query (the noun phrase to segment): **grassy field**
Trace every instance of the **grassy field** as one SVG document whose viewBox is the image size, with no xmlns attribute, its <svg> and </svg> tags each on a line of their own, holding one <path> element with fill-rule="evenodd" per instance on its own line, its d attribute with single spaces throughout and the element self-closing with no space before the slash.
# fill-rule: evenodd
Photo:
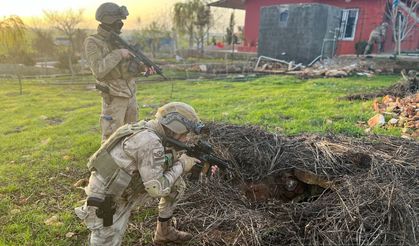
<svg viewBox="0 0 419 246">
<path fill-rule="evenodd" d="M 100 146 L 100 136 L 98 118 L 100 111 L 100 95 L 89 85 L 54 85 L 52 80 L 42 82 L 23 81 L 23 95 L 19 94 L 18 82 L 2 80 L 0 84 L 0 140 L 0 245 L 81 245 L 89 233 L 73 214 L 73 208 L 85 198 L 82 190 L 72 186 L 76 181 L 89 176 L 85 165 L 89 156 Z M 363 129 L 357 126 L 357 121 L 366 121 L 375 114 L 372 110 L 372 101 L 352 102 L 338 99 L 350 93 L 371 91 L 388 86 L 399 80 L 398 76 L 356 77 L 341 79 L 327 79 L 301 80 L 287 76 L 272 76 L 260 78 L 247 82 L 207 81 L 182 81 L 138 84 L 138 102 L 141 107 L 140 119 L 152 118 L 157 106 L 172 101 L 182 101 L 193 105 L 198 111 L 204 121 L 220 121 L 237 124 L 249 124 L 260 125 L 271 131 L 276 131 L 289 135 L 304 133 L 335 133 L 356 136 L 364 134 Z M 400 136 L 399 129 L 388 130 L 378 129 L 374 133 Z M 131 228 L 128 232 L 128 242 L 135 242 L 138 238 L 137 231 Z M 54 216 L 58 219 L 49 225 L 44 222 Z M 135 214 L 135 219 L 139 221 L 144 214 Z M 152 227 L 144 235 L 150 238 Z M 153 214 L 154 210 L 146 212 Z"/>
</svg>

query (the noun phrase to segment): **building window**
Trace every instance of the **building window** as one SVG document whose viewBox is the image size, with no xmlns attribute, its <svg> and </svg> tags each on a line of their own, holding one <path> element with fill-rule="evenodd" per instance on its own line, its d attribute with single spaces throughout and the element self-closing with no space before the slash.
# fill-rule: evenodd
<svg viewBox="0 0 419 246">
<path fill-rule="evenodd" d="M 345 40 L 354 40 L 356 29 L 357 22 L 358 18 L 358 9 L 344 9 L 342 13 L 342 19 L 340 31 L 340 39 Z"/>
<path fill-rule="evenodd" d="M 282 11 L 284 12 L 280 13 L 279 18 L 280 24 L 285 24 L 286 26 L 288 19 L 288 11 L 286 10 L 287 11 Z"/>
</svg>

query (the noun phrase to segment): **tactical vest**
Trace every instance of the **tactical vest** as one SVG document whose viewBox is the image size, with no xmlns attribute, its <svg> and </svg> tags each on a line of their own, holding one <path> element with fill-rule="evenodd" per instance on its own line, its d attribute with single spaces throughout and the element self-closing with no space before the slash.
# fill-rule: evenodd
<svg viewBox="0 0 419 246">
<path fill-rule="evenodd" d="M 133 177 L 116 163 L 112 156 L 110 155 L 110 151 L 122 140 L 126 137 L 130 136 L 136 133 L 146 129 L 145 121 L 141 121 L 133 124 L 127 124 L 121 127 L 111 135 L 107 141 L 103 143 L 99 150 L 94 153 L 90 158 L 87 165 L 88 168 L 91 172 L 94 171 L 101 176 L 101 177 L 105 182 L 105 194 L 117 197 L 121 196 L 130 183 Z"/>
<path fill-rule="evenodd" d="M 129 67 L 129 62 L 123 60 L 120 64 L 110 71 L 110 73 L 101 81 L 99 82 L 105 83 L 110 80 L 122 79 L 126 80 L 132 78 L 128 71 Z M 108 54 L 114 50 L 114 47 L 107 41 L 101 36 L 98 34 L 94 34 L 89 37 L 94 40 L 97 45 L 101 48 L 104 54 Z"/>
</svg>

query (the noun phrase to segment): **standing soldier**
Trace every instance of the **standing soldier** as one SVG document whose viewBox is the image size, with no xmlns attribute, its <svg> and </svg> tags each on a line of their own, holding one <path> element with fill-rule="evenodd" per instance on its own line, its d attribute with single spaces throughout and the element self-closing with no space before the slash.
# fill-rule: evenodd
<svg viewBox="0 0 419 246">
<path fill-rule="evenodd" d="M 102 112 L 100 118 L 100 123 L 102 134 L 102 143 L 117 129 L 124 124 L 138 121 L 138 106 L 136 100 L 136 90 L 135 77 L 137 77 L 147 70 L 149 74 L 153 74 L 154 70 L 136 62 L 132 58 L 132 53 L 128 50 L 115 47 L 110 37 L 112 32 L 120 34 L 124 23 L 121 21 L 129 15 L 126 6 L 119 6 L 114 3 L 109 2 L 101 4 L 96 12 L 96 20 L 100 22 L 97 33 L 86 38 L 84 45 L 87 60 L 92 72 L 96 79 L 96 88 L 101 91 L 102 99 Z"/>
<path fill-rule="evenodd" d="M 188 104 L 177 102 L 164 105 L 158 109 L 155 120 L 124 125 L 113 134 L 90 159 L 88 166 L 91 173 L 88 185 L 85 189 L 88 198 L 84 205 L 75 209 L 77 216 L 82 219 L 91 231 L 89 245 L 120 245 L 127 226 L 132 209 L 143 203 L 150 197 L 160 198 L 158 209 L 159 216 L 153 240 L 154 244 L 173 243 L 184 243 L 193 237 L 190 233 L 179 231 L 174 228 L 171 223 L 171 218 L 178 202 L 184 192 L 185 184 L 181 176 L 190 171 L 199 160 L 183 154 L 179 157 L 174 150 L 170 149 L 166 139 L 171 138 L 185 143 L 187 134 L 199 134 L 203 126 L 200 122 L 195 110 Z"/>
<path fill-rule="evenodd" d="M 378 47 L 377 49 L 377 53 L 379 53 L 383 52 L 386 33 L 388 27 L 388 23 L 384 22 L 382 24 L 378 26 L 371 32 L 368 42 L 367 46 L 365 47 L 364 54 L 365 55 L 372 49 L 372 45 L 375 43 L 377 43 Z"/>
</svg>

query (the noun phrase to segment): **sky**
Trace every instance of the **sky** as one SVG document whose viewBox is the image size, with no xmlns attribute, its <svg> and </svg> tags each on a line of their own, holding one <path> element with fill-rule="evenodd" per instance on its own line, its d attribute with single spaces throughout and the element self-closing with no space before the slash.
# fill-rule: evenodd
<svg viewBox="0 0 419 246">
<path fill-rule="evenodd" d="M 39 18 L 43 16 L 43 10 L 47 10 L 62 11 L 70 8 L 74 10 L 83 9 L 85 20 L 81 26 L 83 28 L 93 28 L 98 24 L 94 19 L 95 12 L 98 6 L 107 0 L 70 0 L 66 1 L 62 0 L 0 0 L 0 16 L 1 18 L 13 15 L 19 15 L 24 21 L 24 22 L 30 25 L 36 21 L 35 17 Z M 138 27 L 140 25 L 147 25 L 152 21 L 157 19 L 164 22 L 170 17 L 171 10 L 174 3 L 186 0 L 116 0 L 111 2 L 113 2 L 119 5 L 124 5 L 127 7 L 130 14 L 125 22 L 125 28 L 133 29 Z M 217 14 L 223 16 L 222 18 L 228 21 L 231 11 L 218 8 L 214 8 Z M 236 15 L 236 23 L 239 25 L 244 22 L 244 15 L 243 11 L 238 11 Z M 139 16 L 141 20 L 140 24 L 138 24 L 137 20 Z M 220 23 L 225 23 L 225 21 L 220 21 Z"/>
</svg>

